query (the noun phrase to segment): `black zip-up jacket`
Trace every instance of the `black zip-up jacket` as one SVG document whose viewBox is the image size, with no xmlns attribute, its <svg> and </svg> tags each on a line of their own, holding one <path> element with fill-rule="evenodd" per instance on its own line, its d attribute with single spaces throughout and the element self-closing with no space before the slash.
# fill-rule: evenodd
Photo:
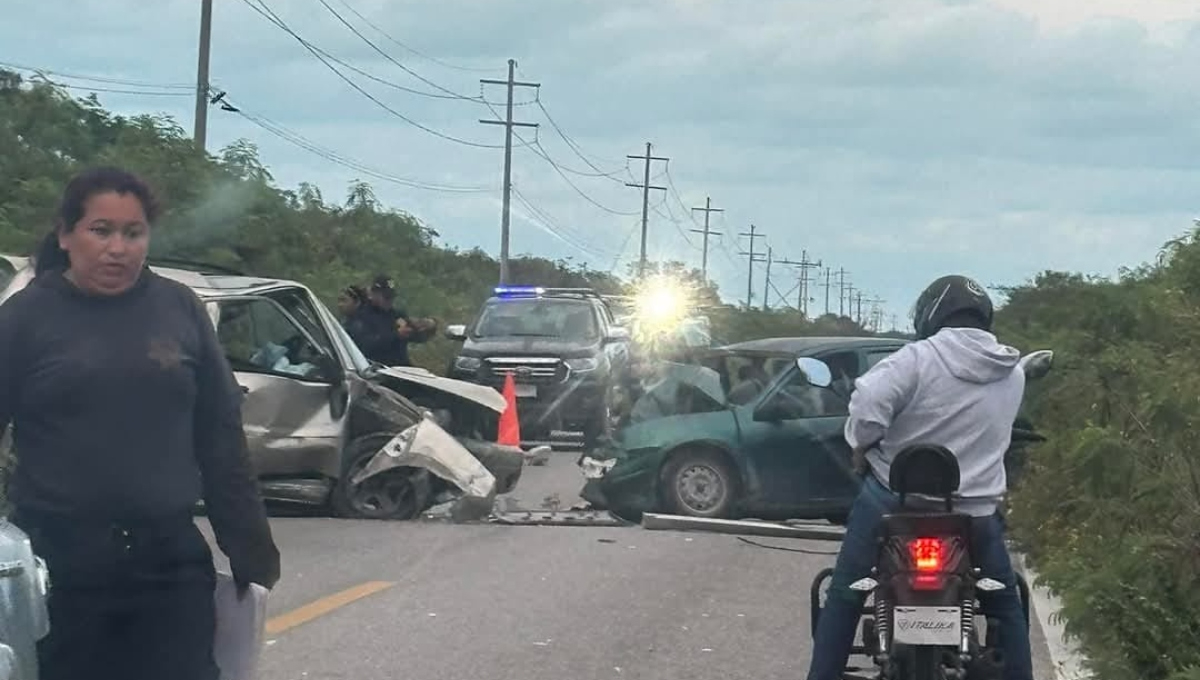
<svg viewBox="0 0 1200 680">
<path fill-rule="evenodd" d="M 280 576 L 279 556 L 249 459 L 241 415 L 242 394 L 220 346 L 211 319 L 193 290 L 145 269 L 131 291 L 112 297 L 91 296 L 79 290 L 59 272 L 45 273 L 0 306 L 0 427 L 12 422 L 17 464 L 10 494 L 16 510 L 90 521 L 150 521 L 189 512 L 202 497 L 220 549 L 228 556 L 236 580 L 273 587 Z"/>
<path fill-rule="evenodd" d="M 367 358 L 387 366 L 411 366 L 408 348 L 409 340 L 399 337 L 395 323 L 399 319 L 410 321 L 406 312 L 402 310 L 383 308 L 373 305 L 365 305 L 356 313 L 360 336 L 354 338 L 360 349 Z"/>
</svg>

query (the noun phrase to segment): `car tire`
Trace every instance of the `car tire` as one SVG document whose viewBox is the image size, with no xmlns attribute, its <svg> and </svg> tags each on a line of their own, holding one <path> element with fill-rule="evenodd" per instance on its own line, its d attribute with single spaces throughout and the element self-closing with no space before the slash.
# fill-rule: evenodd
<svg viewBox="0 0 1200 680">
<path fill-rule="evenodd" d="M 666 511 L 685 516 L 724 519 L 730 517 L 735 506 L 740 492 L 740 481 L 737 471 L 723 454 L 712 450 L 685 450 L 671 457 L 663 469 L 661 493 Z"/>
<path fill-rule="evenodd" d="M 358 485 L 351 484 L 350 479 L 385 445 L 394 437 L 390 434 L 378 433 L 355 438 L 347 446 L 344 457 L 345 463 L 341 477 L 336 482 L 330 501 L 332 511 L 337 517 L 354 519 L 407 520 L 417 518 L 426 508 L 432 490 L 428 470 L 409 468 L 397 468 L 380 473 Z"/>
</svg>

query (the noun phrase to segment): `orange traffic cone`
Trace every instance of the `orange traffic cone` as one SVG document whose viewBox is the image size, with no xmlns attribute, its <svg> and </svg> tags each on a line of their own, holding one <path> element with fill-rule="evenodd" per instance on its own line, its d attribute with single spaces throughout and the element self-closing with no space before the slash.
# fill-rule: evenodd
<svg viewBox="0 0 1200 680">
<path fill-rule="evenodd" d="M 507 405 L 499 420 L 497 444 L 519 447 L 521 441 L 520 428 L 517 410 L 517 402 L 515 386 L 513 375 L 509 373 L 505 379 L 502 393 Z"/>
</svg>

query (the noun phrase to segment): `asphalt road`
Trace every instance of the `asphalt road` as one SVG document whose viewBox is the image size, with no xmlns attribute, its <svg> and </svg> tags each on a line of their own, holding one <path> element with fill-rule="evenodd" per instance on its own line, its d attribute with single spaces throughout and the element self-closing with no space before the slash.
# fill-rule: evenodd
<svg viewBox="0 0 1200 680">
<path fill-rule="evenodd" d="M 335 679 L 374 680 L 583 680 L 621 678 L 710 680 L 792 680 L 805 674 L 811 646 L 808 597 L 810 581 L 833 557 L 758 548 L 726 535 L 650 531 L 635 527 L 553 527 L 450 524 L 436 521 L 393 523 L 281 517 L 272 521 L 283 555 L 284 577 L 269 601 L 270 631 L 259 674 L 263 680 Z M 559 453 L 544 467 L 528 467 L 511 503 L 534 510 L 555 493 L 564 508 L 576 501 L 580 479 L 571 454 Z M 1034 623 L 1036 678 L 1053 678 L 1041 632 Z M 781 539 L 754 539 L 760 543 L 819 551 L 836 551 L 836 545 Z"/>
</svg>

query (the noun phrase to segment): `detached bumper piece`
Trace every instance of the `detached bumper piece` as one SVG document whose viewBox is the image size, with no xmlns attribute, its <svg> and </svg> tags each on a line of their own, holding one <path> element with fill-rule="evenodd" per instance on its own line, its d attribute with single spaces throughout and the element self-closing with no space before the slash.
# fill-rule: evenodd
<svg viewBox="0 0 1200 680">
<path fill-rule="evenodd" d="M 499 513 L 490 518 L 492 523 L 511 525 L 558 526 L 626 526 L 630 524 L 604 511 L 592 510 L 570 510 L 566 511 L 534 511 Z"/>
<path fill-rule="evenodd" d="M 670 530 L 701 531 L 739 535 L 754 535 L 759 536 L 840 542 L 845 536 L 844 528 L 825 524 L 811 523 L 782 523 L 753 520 L 733 520 L 687 517 L 656 513 L 645 513 L 642 517 L 642 527 L 651 530 Z"/>
<path fill-rule="evenodd" d="M 586 448 L 584 431 L 562 430 L 550 430 L 545 437 L 521 441 L 521 447 L 525 449 L 531 449 L 543 446 L 547 446 L 556 451 L 581 451 Z M 525 424 L 522 422 L 522 432 L 525 432 Z"/>
</svg>

